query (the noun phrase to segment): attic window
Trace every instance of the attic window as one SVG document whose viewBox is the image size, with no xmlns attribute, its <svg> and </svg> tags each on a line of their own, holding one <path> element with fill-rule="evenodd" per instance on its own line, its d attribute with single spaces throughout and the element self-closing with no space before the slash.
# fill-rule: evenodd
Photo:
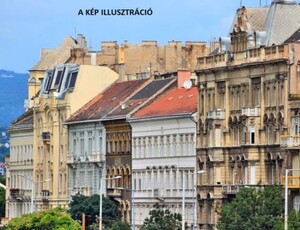
<svg viewBox="0 0 300 230">
<path fill-rule="evenodd" d="M 70 85 L 69 83 L 69 88 L 74 88 L 76 81 L 78 73 L 79 72 L 74 72 L 71 74 Z"/>
</svg>

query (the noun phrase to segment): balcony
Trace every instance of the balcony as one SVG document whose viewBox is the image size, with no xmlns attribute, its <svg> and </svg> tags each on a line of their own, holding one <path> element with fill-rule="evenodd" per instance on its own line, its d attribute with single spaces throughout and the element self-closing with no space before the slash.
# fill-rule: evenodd
<svg viewBox="0 0 300 230">
<path fill-rule="evenodd" d="M 245 115 L 249 117 L 260 116 L 260 107 L 244 107 L 242 110 L 242 115 Z"/>
<path fill-rule="evenodd" d="M 42 200 L 45 201 L 49 201 L 49 199 L 50 191 L 48 190 L 42 190 Z"/>
<path fill-rule="evenodd" d="M 288 176 L 288 188 L 291 189 L 300 189 L 300 176 Z M 282 184 L 285 185 L 285 177 L 286 176 L 282 177 Z"/>
<path fill-rule="evenodd" d="M 43 132 L 42 134 L 42 138 L 43 142 L 49 144 L 50 142 L 50 136 L 51 138 L 50 132 Z"/>
<path fill-rule="evenodd" d="M 121 198 L 122 196 L 122 190 L 124 189 L 118 188 L 107 188 L 107 194 L 109 197 L 116 198 Z"/>
<path fill-rule="evenodd" d="M 221 119 L 225 119 L 225 110 L 217 109 L 218 110 L 209 111 L 207 115 L 208 120 L 209 119 L 215 119 L 213 120 L 218 119 L 220 120 Z"/>
<path fill-rule="evenodd" d="M 72 154 L 68 154 L 67 157 L 67 164 L 71 164 L 82 163 L 86 162 L 87 163 L 98 163 L 103 161 L 101 155 L 102 154 L 93 154 L 85 156 L 77 156 Z"/>
<path fill-rule="evenodd" d="M 241 191 L 242 189 L 245 185 L 226 185 L 222 186 L 222 193 L 226 195 L 233 195 Z"/>
<path fill-rule="evenodd" d="M 200 70 L 195 72 L 203 71 L 204 69 L 208 69 L 220 67 L 224 67 L 228 65 L 238 65 L 244 63 L 255 63 L 259 61 L 272 60 L 280 58 L 288 58 L 289 54 L 289 48 L 287 44 L 283 45 L 269 47 L 253 48 L 249 50 L 238 52 L 234 52 L 234 53 L 222 51 L 223 52 L 213 55 L 202 57 L 197 58 L 197 69 Z"/>
<path fill-rule="evenodd" d="M 20 189 L 16 188 L 10 188 L 10 194 L 11 198 L 16 200 L 20 200 L 20 201 L 24 199 L 24 191 Z"/>
<path fill-rule="evenodd" d="M 300 146 L 300 136 L 298 135 L 292 135 L 294 136 L 288 135 L 282 135 L 280 138 L 280 146 L 283 148 L 288 148 L 286 149 L 292 148 L 290 149 L 295 148 L 299 148 Z"/>
</svg>

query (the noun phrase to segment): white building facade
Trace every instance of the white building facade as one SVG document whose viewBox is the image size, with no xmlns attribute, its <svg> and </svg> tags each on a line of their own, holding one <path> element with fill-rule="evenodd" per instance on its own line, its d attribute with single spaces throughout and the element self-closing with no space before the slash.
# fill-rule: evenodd
<svg viewBox="0 0 300 230">
<path fill-rule="evenodd" d="M 69 192 L 70 200 L 72 195 L 78 194 L 82 194 L 86 196 L 90 196 L 94 194 L 99 194 L 100 190 L 100 178 L 105 178 L 106 171 L 105 162 L 105 154 L 106 144 L 105 139 L 106 139 L 104 126 L 99 122 L 88 122 L 86 123 L 81 123 L 69 124 L 69 148 L 67 156 L 67 161 L 69 172 Z M 103 192 L 105 195 L 105 186 L 103 186 Z"/>
<path fill-rule="evenodd" d="M 190 229 L 196 222 L 196 181 L 197 177 L 196 170 L 196 134 L 197 125 L 196 121 L 197 101 L 198 94 L 197 89 L 191 82 L 189 70 L 179 70 L 177 73 L 177 86 L 166 91 L 161 97 L 157 97 L 152 103 L 140 110 L 128 120 L 132 128 L 132 203 L 133 209 L 132 218 L 132 222 L 138 227 L 142 226 L 145 218 L 149 217 L 149 211 L 153 209 L 153 205 L 157 203 L 164 205 L 173 213 L 178 213 L 182 214 L 183 221 Z"/>
</svg>

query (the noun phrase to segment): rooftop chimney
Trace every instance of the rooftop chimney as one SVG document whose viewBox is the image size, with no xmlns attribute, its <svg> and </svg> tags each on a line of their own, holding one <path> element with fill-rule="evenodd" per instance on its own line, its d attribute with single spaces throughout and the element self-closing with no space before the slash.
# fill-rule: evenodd
<svg viewBox="0 0 300 230">
<path fill-rule="evenodd" d="M 184 85 L 185 82 L 190 81 L 190 70 L 188 69 L 181 69 L 177 71 L 177 86 L 178 88 L 182 88 L 186 87 Z"/>
</svg>

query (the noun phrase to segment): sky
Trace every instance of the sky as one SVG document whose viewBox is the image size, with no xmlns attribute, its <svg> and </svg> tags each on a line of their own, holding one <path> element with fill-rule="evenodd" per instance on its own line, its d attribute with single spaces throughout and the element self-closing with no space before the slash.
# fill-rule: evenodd
<svg viewBox="0 0 300 230">
<path fill-rule="evenodd" d="M 138 44 L 146 40 L 155 40 L 160 45 L 164 45 L 173 40 L 182 42 L 189 41 L 202 41 L 209 42 L 212 36 L 216 38 L 227 36 L 237 9 L 242 5 L 249 7 L 258 7 L 270 4 L 272 0 L 1 0 L 0 13 L 0 69 L 11 70 L 20 73 L 26 73 L 38 62 L 40 55 L 40 50 L 44 48 L 57 48 L 66 36 L 70 35 L 75 39 L 77 34 L 83 34 L 94 51 L 101 51 L 101 41 L 117 41 L 120 45 L 126 41 L 130 44 Z M 142 10 L 151 8 L 152 15 L 141 15 L 115 16 L 101 15 L 101 10 L 127 9 Z M 85 10 L 96 9 L 100 12 L 96 15 L 87 15 Z M 84 15 L 79 15 L 81 9 Z"/>
</svg>

